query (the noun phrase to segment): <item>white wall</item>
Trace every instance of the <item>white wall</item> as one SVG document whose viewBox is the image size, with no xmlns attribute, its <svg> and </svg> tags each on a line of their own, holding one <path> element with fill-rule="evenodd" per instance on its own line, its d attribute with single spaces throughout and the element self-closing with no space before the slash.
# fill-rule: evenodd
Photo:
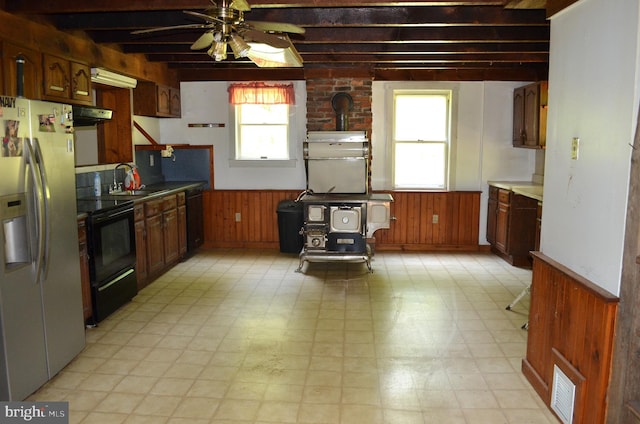
<svg viewBox="0 0 640 424">
<path fill-rule="evenodd" d="M 545 169 L 544 204 L 542 222 L 541 249 L 545 254 L 610 292 L 619 295 L 631 149 L 635 130 L 638 101 L 638 26 L 639 4 L 637 0 L 582 0 L 551 18 L 551 50 L 550 57 L 548 134 Z M 580 137 L 579 160 L 570 160 L 571 141 L 573 137 Z"/>
<path fill-rule="evenodd" d="M 452 155 L 450 190 L 482 191 L 479 243 L 486 244 L 486 215 L 488 192 L 487 180 L 511 180 L 530 181 L 535 170 L 535 152 L 530 149 L 512 148 L 513 88 L 527 84 L 523 82 L 382 82 L 374 81 L 372 110 L 373 116 L 372 149 L 372 185 L 374 189 L 391 189 L 391 171 L 382 158 L 390 157 L 387 128 L 392 121 L 392 116 L 385 103 L 394 89 L 453 89 L 457 100 L 454 113 L 457 125 L 452 132 L 454 147 Z"/>
<path fill-rule="evenodd" d="M 294 162 L 287 167 L 274 167 L 266 163 L 262 166 L 236 167 L 230 161 L 230 142 L 233 138 L 233 122 L 230 118 L 230 110 L 228 102 L 227 82 L 181 82 L 182 114 L 181 118 L 159 120 L 159 132 L 162 144 L 214 145 L 214 177 L 216 189 L 297 189 L 302 190 L 306 187 L 302 144 L 306 136 L 306 85 L 304 81 L 293 81 L 296 93 L 295 120 L 295 130 L 299 141 L 296 145 Z M 189 128 L 188 123 L 221 123 L 226 125 L 222 128 Z"/>
</svg>

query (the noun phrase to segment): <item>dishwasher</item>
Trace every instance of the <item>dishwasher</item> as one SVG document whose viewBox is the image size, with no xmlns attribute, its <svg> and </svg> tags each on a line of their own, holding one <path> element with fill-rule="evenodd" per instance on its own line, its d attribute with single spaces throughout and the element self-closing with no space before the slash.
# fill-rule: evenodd
<svg viewBox="0 0 640 424">
<path fill-rule="evenodd" d="M 191 256 L 195 251 L 199 247 L 203 244 L 204 235 L 203 224 L 203 197 L 202 188 L 195 188 L 186 191 L 186 202 L 187 224 L 187 256 Z"/>
</svg>

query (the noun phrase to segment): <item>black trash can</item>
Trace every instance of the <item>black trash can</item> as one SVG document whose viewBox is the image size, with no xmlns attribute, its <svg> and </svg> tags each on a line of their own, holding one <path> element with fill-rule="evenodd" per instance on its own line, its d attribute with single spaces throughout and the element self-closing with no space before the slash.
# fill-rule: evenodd
<svg viewBox="0 0 640 424">
<path fill-rule="evenodd" d="M 283 200 L 278 205 L 277 211 L 278 217 L 279 240 L 280 246 L 280 252 L 285 253 L 300 253 L 303 246 L 303 237 L 300 233 L 303 223 L 303 210 L 302 203 L 289 200 Z"/>
</svg>

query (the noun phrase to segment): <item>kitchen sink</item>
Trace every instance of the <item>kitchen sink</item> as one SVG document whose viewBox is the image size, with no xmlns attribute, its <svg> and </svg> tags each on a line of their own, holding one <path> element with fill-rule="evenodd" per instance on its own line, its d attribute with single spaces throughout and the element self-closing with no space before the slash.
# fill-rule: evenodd
<svg viewBox="0 0 640 424">
<path fill-rule="evenodd" d="M 143 190 L 124 190 L 126 191 L 117 192 L 113 192 L 109 193 L 109 195 L 116 196 L 136 196 L 147 195 L 151 193 L 151 191 Z"/>
</svg>

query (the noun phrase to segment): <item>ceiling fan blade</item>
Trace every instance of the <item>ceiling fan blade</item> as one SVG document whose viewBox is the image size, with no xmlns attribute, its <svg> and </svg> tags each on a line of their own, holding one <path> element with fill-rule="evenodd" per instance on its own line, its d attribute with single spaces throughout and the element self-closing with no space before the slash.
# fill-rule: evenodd
<svg viewBox="0 0 640 424">
<path fill-rule="evenodd" d="M 244 37 L 246 41 L 253 41 L 266 44 L 276 48 L 287 48 L 292 44 L 287 40 L 285 40 L 276 36 L 276 35 L 265 33 L 261 31 L 250 29 L 246 29 L 238 32 Z"/>
<path fill-rule="evenodd" d="M 256 29 L 263 31 L 285 32 L 290 33 L 303 34 L 305 33 L 305 29 L 296 25 L 287 23 L 276 22 L 256 21 L 245 21 L 245 25 L 246 24 Z"/>
<path fill-rule="evenodd" d="M 247 1 L 245 0 L 232 0 L 229 6 L 229 8 L 238 10 L 243 12 L 250 11 L 251 9 Z"/>
<path fill-rule="evenodd" d="M 209 15 L 204 13 L 191 11 L 187 10 L 184 10 L 183 12 L 190 15 L 206 21 L 209 22 L 213 22 L 228 23 L 223 20 L 215 16 Z"/>
<path fill-rule="evenodd" d="M 201 29 L 210 28 L 210 24 L 185 24 L 187 25 L 182 25 L 162 27 L 150 28 L 148 29 L 132 31 L 131 34 L 142 34 L 155 32 L 162 31 L 178 29 Z"/>
<path fill-rule="evenodd" d="M 202 49 L 210 47 L 214 41 L 214 38 L 213 31 L 208 31 L 204 33 L 191 45 L 190 49 L 193 50 L 202 50 Z"/>
</svg>

